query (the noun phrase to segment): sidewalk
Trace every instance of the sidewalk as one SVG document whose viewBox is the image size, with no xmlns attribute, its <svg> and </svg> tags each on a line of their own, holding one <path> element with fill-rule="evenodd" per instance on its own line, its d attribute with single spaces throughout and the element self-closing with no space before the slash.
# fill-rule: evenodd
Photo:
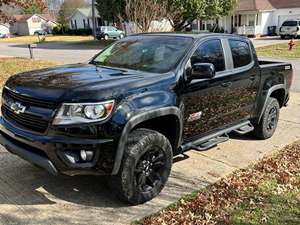
<svg viewBox="0 0 300 225">
<path fill-rule="evenodd" d="M 212 183 L 239 168 L 245 167 L 267 155 L 300 138 L 300 93 L 292 93 L 289 107 L 282 109 L 279 126 L 273 138 L 265 141 L 259 141 L 248 136 L 237 136 L 231 135 L 231 140 L 205 152 L 189 151 L 185 157 L 178 157 L 175 161 L 171 176 L 167 185 L 159 197 L 143 205 L 130 207 L 118 201 L 112 192 L 106 187 L 104 178 L 90 177 L 53 177 L 45 172 L 10 154 L 1 147 L 0 152 L 0 224 L 109 224 L 113 225 L 122 224 L 127 224 L 134 220 L 140 219 L 147 215 L 154 213 L 167 206 L 186 193 L 199 189 Z"/>
</svg>

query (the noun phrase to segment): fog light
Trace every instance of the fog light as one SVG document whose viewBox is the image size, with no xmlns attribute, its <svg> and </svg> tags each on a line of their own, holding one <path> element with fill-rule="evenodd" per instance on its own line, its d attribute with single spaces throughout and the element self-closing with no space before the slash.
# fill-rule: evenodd
<svg viewBox="0 0 300 225">
<path fill-rule="evenodd" d="M 93 155 L 94 155 L 93 151 L 91 151 L 81 150 L 80 152 L 80 156 L 83 161 L 91 161 L 93 159 Z"/>
</svg>

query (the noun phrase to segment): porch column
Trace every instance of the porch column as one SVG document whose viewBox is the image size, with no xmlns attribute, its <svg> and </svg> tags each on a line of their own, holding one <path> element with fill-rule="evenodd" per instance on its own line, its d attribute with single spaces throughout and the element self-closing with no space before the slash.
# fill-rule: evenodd
<svg viewBox="0 0 300 225">
<path fill-rule="evenodd" d="M 233 30 L 236 30 L 237 31 L 235 24 L 235 13 L 233 13 Z M 232 32 L 233 32 L 233 31 L 232 30 Z"/>
</svg>

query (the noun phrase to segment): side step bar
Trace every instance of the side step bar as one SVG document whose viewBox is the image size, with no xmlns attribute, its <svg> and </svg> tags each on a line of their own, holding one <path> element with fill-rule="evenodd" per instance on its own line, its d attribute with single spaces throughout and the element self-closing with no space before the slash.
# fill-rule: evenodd
<svg viewBox="0 0 300 225">
<path fill-rule="evenodd" d="M 254 130 L 254 128 L 251 123 L 250 121 L 246 121 L 236 125 L 217 132 L 201 138 L 192 142 L 184 144 L 180 147 L 181 153 L 183 153 L 187 151 L 192 149 L 198 151 L 204 151 L 216 146 L 219 144 L 229 140 L 228 132 L 229 133 L 233 131 L 239 134 L 245 134 Z"/>
</svg>

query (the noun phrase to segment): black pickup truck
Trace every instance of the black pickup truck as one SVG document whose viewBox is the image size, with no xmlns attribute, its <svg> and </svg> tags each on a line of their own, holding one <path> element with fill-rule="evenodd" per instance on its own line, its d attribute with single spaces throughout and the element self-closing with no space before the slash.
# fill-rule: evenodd
<svg viewBox="0 0 300 225">
<path fill-rule="evenodd" d="M 189 150 L 203 151 L 229 139 L 228 133 L 233 132 L 240 134 L 252 133 L 260 139 L 270 138 L 276 129 L 280 108 L 287 105 L 294 72 L 292 64 L 258 60 L 252 43 L 246 38 L 234 35 L 218 34 L 199 34 L 151 33 L 130 36 L 114 43 L 95 56 L 89 63 L 61 66 L 18 74 L 9 78 L 3 89 L 0 123 L 0 143 L 9 151 L 34 164 L 47 170 L 52 174 L 77 175 L 111 175 L 109 180 L 118 195 L 124 200 L 132 204 L 139 204 L 147 201 L 158 195 L 166 183 L 170 173 L 174 156 Z"/>
</svg>

